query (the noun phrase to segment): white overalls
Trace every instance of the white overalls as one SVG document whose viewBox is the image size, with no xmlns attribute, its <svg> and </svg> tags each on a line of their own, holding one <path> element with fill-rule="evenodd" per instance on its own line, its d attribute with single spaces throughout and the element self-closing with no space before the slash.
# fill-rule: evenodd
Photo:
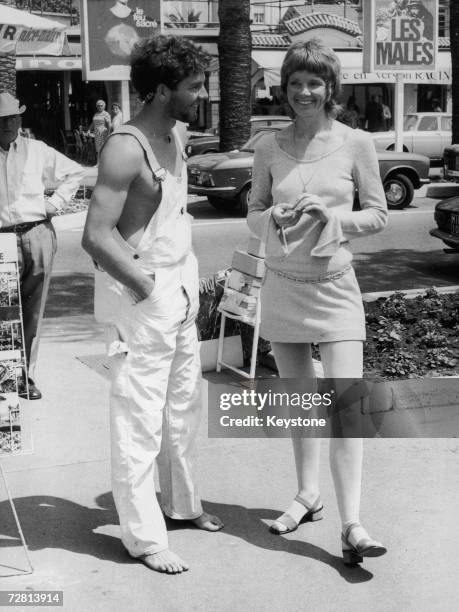
<svg viewBox="0 0 459 612">
<path fill-rule="evenodd" d="M 198 274 L 197 261 L 191 249 L 191 216 L 186 212 L 187 192 L 186 163 L 182 164 L 181 176 L 177 177 L 159 168 L 148 141 L 134 126 L 123 126 L 115 133 L 130 133 L 136 137 L 144 149 L 155 180 L 161 180 L 162 198 L 136 249 L 127 244 L 116 229 L 114 233 L 116 239 L 144 273 L 156 275 L 152 295 L 135 305 L 125 286 L 102 271 L 96 271 L 95 313 L 97 320 L 107 323 L 108 352 L 111 357 L 112 382 L 110 396 L 111 422 L 112 488 L 120 521 L 122 542 L 132 556 L 161 551 L 168 547 L 167 533 L 163 516 L 156 497 L 153 468 L 157 459 L 163 513 L 174 519 L 193 519 L 203 514 L 195 479 L 196 440 L 201 408 L 201 370 L 195 321 L 199 303 Z M 183 149 L 175 129 L 174 135 L 178 151 Z"/>
</svg>

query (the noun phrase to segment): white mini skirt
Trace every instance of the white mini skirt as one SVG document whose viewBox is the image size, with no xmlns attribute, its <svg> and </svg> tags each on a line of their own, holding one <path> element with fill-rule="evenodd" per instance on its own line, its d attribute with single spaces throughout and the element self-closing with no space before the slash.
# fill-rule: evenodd
<svg viewBox="0 0 459 612">
<path fill-rule="evenodd" d="M 365 317 L 361 293 L 353 268 L 349 265 L 344 270 L 316 279 L 298 279 L 270 269 L 266 270 L 261 290 L 261 318 L 260 335 L 271 342 L 315 343 L 350 340 L 365 340 Z"/>
</svg>

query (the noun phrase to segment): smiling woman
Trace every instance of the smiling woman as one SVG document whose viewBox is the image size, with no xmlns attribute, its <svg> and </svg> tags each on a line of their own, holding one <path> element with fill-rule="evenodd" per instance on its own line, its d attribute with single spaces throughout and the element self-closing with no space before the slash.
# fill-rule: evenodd
<svg viewBox="0 0 459 612">
<path fill-rule="evenodd" d="M 331 378 L 361 378 L 363 373 L 363 341 L 365 337 L 365 320 L 361 295 L 351 263 L 353 258 L 347 242 L 352 238 L 382 231 L 387 219 L 387 210 L 375 149 L 368 135 L 335 121 L 340 83 L 340 64 L 334 52 L 316 40 L 292 44 L 281 67 L 281 87 L 294 116 L 294 122 L 284 130 L 267 134 L 255 147 L 252 188 L 247 221 L 250 229 L 266 243 L 266 271 L 261 290 L 261 336 L 270 341 L 280 377 L 297 379 L 314 378 L 311 343 L 319 345 L 325 376 Z M 342 524 L 343 562 L 353 565 L 361 562 L 363 556 L 380 556 L 386 552 L 385 546 L 371 538 L 359 522 L 362 455 L 362 441 L 357 438 L 335 438 L 330 441 L 330 462 Z M 272 533 L 283 534 L 296 530 L 301 522 L 318 520 L 323 516 L 319 487 L 320 439 L 293 437 L 293 442 L 298 484 L 297 494 L 287 510 L 271 526 Z M 361 211 L 352 211 L 356 188 L 359 193 Z"/>
</svg>

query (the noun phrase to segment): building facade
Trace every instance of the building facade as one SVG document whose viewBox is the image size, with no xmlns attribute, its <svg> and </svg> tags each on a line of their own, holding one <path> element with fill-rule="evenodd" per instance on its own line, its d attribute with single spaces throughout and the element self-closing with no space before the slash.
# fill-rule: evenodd
<svg viewBox="0 0 459 612">
<path fill-rule="evenodd" d="M 362 114 L 372 95 L 379 95 L 391 109 L 394 103 L 395 75 L 389 73 L 367 74 L 362 71 L 362 41 L 363 34 L 361 2 L 319 2 L 312 0 L 302 3 L 297 0 L 284 0 L 264 2 L 251 0 L 252 33 L 252 113 L 275 114 L 286 112 L 280 91 L 280 67 L 287 48 L 294 41 L 317 37 L 336 50 L 343 66 L 343 89 L 341 101 L 344 105 L 352 97 Z M 67 23 L 68 48 L 65 55 L 59 57 L 33 56 L 23 52 L 16 57 L 18 98 L 28 106 L 23 122 L 39 137 L 60 148 L 64 146 L 62 132 L 89 125 L 98 99 L 105 99 L 108 109 L 113 101 L 121 102 L 121 83 L 117 81 L 85 81 L 82 75 L 81 34 L 77 4 L 66 14 L 44 11 L 44 16 Z M 197 121 L 192 129 L 203 130 L 216 128 L 219 122 L 218 27 L 218 0 L 184 2 L 172 0 L 163 0 L 163 19 L 165 31 L 188 36 L 206 48 L 214 58 L 207 79 L 210 100 L 202 103 Z M 439 59 L 437 72 L 416 73 L 408 77 L 405 89 L 405 112 L 429 110 L 434 102 L 446 111 L 451 109 L 451 64 L 449 48 L 449 4 L 447 0 L 440 0 L 439 25 Z M 136 112 L 140 106 L 135 94 L 132 90 L 129 99 L 129 109 L 123 109 L 125 117 Z M 54 0 L 42 0 L 41 6 L 52 8 Z"/>
</svg>

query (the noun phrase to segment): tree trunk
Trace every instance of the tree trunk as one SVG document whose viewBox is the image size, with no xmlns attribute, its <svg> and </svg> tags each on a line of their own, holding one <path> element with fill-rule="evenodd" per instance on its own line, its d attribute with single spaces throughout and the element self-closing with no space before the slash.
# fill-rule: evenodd
<svg viewBox="0 0 459 612">
<path fill-rule="evenodd" d="M 16 57 L 15 53 L 8 53 L 10 54 L 0 55 L 0 90 L 8 90 L 11 94 L 16 95 L 16 70 L 15 66 L 16 62 Z"/>
<path fill-rule="evenodd" d="M 456 0 L 450 0 L 450 43 L 451 55 L 452 77 L 452 144 L 459 144 L 459 2 Z"/>
<path fill-rule="evenodd" d="M 219 7 L 220 34 L 218 41 L 220 93 L 220 151 L 226 151 L 238 148 L 247 141 L 250 135 L 251 93 L 251 43 L 250 20 L 250 0 L 220 0 Z"/>
</svg>

